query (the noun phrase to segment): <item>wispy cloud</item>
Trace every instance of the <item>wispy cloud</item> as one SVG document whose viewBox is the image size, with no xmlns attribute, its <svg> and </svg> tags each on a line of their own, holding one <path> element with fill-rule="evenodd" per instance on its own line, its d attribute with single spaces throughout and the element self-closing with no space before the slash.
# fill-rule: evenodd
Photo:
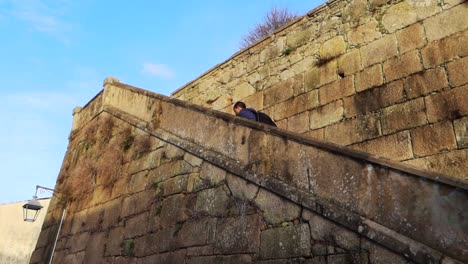
<svg viewBox="0 0 468 264">
<path fill-rule="evenodd" d="M 158 64 L 150 63 L 146 62 L 145 64 L 144 62 L 142 73 L 164 78 L 165 79 L 170 79 L 174 76 L 174 72 L 166 65 L 162 64 Z"/>
<path fill-rule="evenodd" d="M 77 101 L 75 97 L 69 94 L 60 93 L 44 92 L 35 92 L 31 93 L 23 93 L 9 94 L 0 97 L 0 102 L 4 100 L 4 105 L 8 106 L 9 109 L 22 109 L 22 111 L 29 112 L 45 111 L 46 112 L 60 112 L 71 107 L 76 105 Z"/>
<path fill-rule="evenodd" d="M 72 30 L 72 25 L 66 21 L 67 9 L 68 1 L 34 0 L 7 0 L 2 2 L 8 4 L 4 11 L 6 15 L 26 22 L 29 27 L 39 32 L 51 35 L 64 42 L 68 42 L 66 34 Z"/>
</svg>

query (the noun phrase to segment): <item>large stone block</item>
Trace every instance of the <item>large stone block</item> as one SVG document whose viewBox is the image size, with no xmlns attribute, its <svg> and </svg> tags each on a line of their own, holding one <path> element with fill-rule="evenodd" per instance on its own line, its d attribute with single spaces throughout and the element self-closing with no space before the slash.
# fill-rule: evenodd
<svg viewBox="0 0 468 264">
<path fill-rule="evenodd" d="M 441 67 L 434 68 L 436 69 L 431 69 L 412 75 L 405 79 L 405 83 L 404 87 L 408 98 L 410 99 L 422 96 L 430 93 L 436 91 L 440 90 L 448 86 L 448 82 L 447 77 L 445 73 L 445 69 Z"/>
<path fill-rule="evenodd" d="M 395 56 L 398 54 L 398 48 L 396 36 L 393 34 L 384 37 L 368 44 L 368 45 L 361 47 L 360 51 L 362 62 L 363 67 L 367 67 L 374 64 L 378 63 Z"/>
<path fill-rule="evenodd" d="M 83 263 L 98 263 L 103 259 L 105 247 L 107 239 L 107 232 L 96 232 L 98 233 L 93 233 L 89 240 L 89 243 L 86 243 L 85 255 Z"/>
<path fill-rule="evenodd" d="M 246 82 L 242 82 L 242 83 L 235 87 L 232 93 L 232 99 L 234 102 L 237 101 L 241 100 L 241 99 L 249 96 L 255 93 L 256 91 L 256 90 L 253 86 Z"/>
<path fill-rule="evenodd" d="M 356 74 L 356 88 L 355 86 L 356 91 L 363 91 L 383 84 L 384 79 L 383 78 L 383 73 L 381 64 L 377 64 L 370 67 L 366 68 L 362 71 Z"/>
<path fill-rule="evenodd" d="M 257 194 L 258 190 L 258 186 L 243 179 L 237 176 L 230 174 L 228 174 L 226 180 L 227 178 L 227 184 L 234 197 L 244 200 L 250 201 L 254 199 Z"/>
<path fill-rule="evenodd" d="M 468 42 L 468 32 L 466 29 L 465 31 L 452 35 L 440 40 L 432 42 L 421 50 L 423 62 L 425 68 L 431 68 L 452 60 L 458 56 L 462 57 L 468 55 L 468 45 L 464 44 Z"/>
<path fill-rule="evenodd" d="M 444 91 L 436 94 L 425 97 L 425 99 L 427 110 L 427 117 L 430 123 L 435 122 L 441 120 L 449 119 L 451 120 L 459 118 L 468 115 L 468 106 L 467 102 L 468 88 L 468 84 L 460 87 L 449 90 Z"/>
<path fill-rule="evenodd" d="M 313 90 L 300 95 L 291 99 L 278 104 L 273 107 L 273 112 L 271 116 L 275 120 L 280 120 L 287 117 L 295 115 L 295 114 L 303 112 L 310 109 L 314 108 L 319 105 L 318 94 L 319 94 L 318 90 Z"/>
<path fill-rule="evenodd" d="M 382 131 L 384 135 L 390 134 L 402 130 L 420 126 L 426 124 L 427 122 L 425 111 L 425 107 L 423 98 L 417 99 L 400 104 L 394 105 L 383 109 L 382 118 Z"/>
<path fill-rule="evenodd" d="M 340 73 L 346 76 L 350 75 L 362 69 L 361 63 L 361 59 L 360 50 L 358 49 L 353 49 L 342 55 L 338 58 L 338 73 Z"/>
<path fill-rule="evenodd" d="M 437 15 L 424 20 L 423 24 L 425 28 L 427 38 L 429 42 L 440 39 L 444 37 L 468 29 L 468 20 L 466 19 L 466 15 L 468 11 L 468 7 L 465 5 L 459 5 Z"/>
<path fill-rule="evenodd" d="M 263 91 L 259 91 L 254 94 L 247 97 L 243 99 L 243 101 L 247 106 L 258 110 L 262 110 L 264 108 L 263 99 L 264 98 Z M 231 106 L 230 108 L 229 106 L 229 113 L 233 114 L 234 113 Z"/>
<path fill-rule="evenodd" d="M 160 222 L 163 227 L 167 227 L 175 225 L 177 222 L 181 222 L 185 221 L 191 217 L 193 213 L 195 205 L 195 197 L 191 195 L 177 194 L 178 195 L 173 195 L 166 198 L 162 201 L 160 212 Z"/>
<path fill-rule="evenodd" d="M 309 227 L 306 223 L 298 225 L 264 230 L 261 234 L 260 259 L 272 259 L 279 258 L 283 259 L 287 258 L 305 256 L 310 256 L 311 254 L 310 232 Z"/>
<path fill-rule="evenodd" d="M 339 80 L 323 86 L 319 88 L 319 96 L 320 105 L 325 105 L 335 100 L 352 95 L 355 92 L 354 87 L 354 76 L 348 76 Z"/>
<path fill-rule="evenodd" d="M 451 122 L 442 122 L 438 123 L 416 128 L 412 130 L 412 139 L 415 156 L 425 156 L 434 154 L 439 153 L 445 150 L 451 150 L 457 148 L 457 144 L 453 127 Z"/>
<path fill-rule="evenodd" d="M 382 18 L 382 24 L 388 32 L 393 32 L 401 28 L 405 27 L 423 19 L 431 16 L 435 14 L 440 11 L 440 7 L 438 5 L 436 1 L 403 1 L 399 3 L 394 5 L 388 8 Z"/>
<path fill-rule="evenodd" d="M 309 111 L 306 111 L 301 113 L 294 116 L 288 118 L 288 125 L 287 123 L 288 130 L 298 133 L 302 133 L 308 131 L 309 129 Z"/>
<path fill-rule="evenodd" d="M 456 60 L 447 64 L 448 75 L 449 77 L 449 82 L 451 86 L 459 86 L 468 83 L 468 78 L 467 74 L 468 70 L 468 56 L 457 60 Z"/>
<path fill-rule="evenodd" d="M 419 58 L 419 50 L 415 50 L 404 54 L 399 57 L 397 57 L 390 59 L 383 64 L 383 68 L 385 76 L 387 82 L 397 79 L 405 77 L 411 74 L 419 71 L 423 68 Z"/>
<path fill-rule="evenodd" d="M 411 159 L 413 158 L 413 154 L 410 135 L 409 131 L 402 131 L 402 132 L 382 137 L 365 142 L 350 146 L 353 147 L 352 148 L 370 153 L 375 155 L 393 160 L 401 161 Z"/>
<path fill-rule="evenodd" d="M 181 248 L 196 246 L 201 246 L 210 244 L 214 243 L 215 234 L 217 221 L 216 218 L 202 218 L 200 219 L 191 220 L 185 222 L 182 227 L 177 226 L 176 232 L 178 244 Z"/>
<path fill-rule="evenodd" d="M 130 196 L 124 198 L 122 206 L 121 217 L 124 217 L 145 212 L 150 206 L 154 197 L 154 191 L 150 189 L 150 190 L 145 191 L 133 194 Z"/>
<path fill-rule="evenodd" d="M 101 207 L 104 213 L 103 214 L 102 223 L 101 225 L 103 229 L 106 229 L 110 227 L 115 226 L 119 223 L 120 215 L 122 204 L 122 199 L 115 199 L 101 205 Z"/>
<path fill-rule="evenodd" d="M 148 180 L 155 182 L 158 182 L 166 180 L 175 176 L 181 175 L 188 174 L 192 172 L 192 167 L 189 163 L 184 160 L 175 160 L 177 161 L 172 161 L 164 164 L 154 169 L 149 171 L 148 176 L 147 175 Z"/>
<path fill-rule="evenodd" d="M 229 200 L 229 198 L 226 193 L 222 185 L 221 187 L 203 190 L 198 193 L 195 209 L 197 213 L 206 214 L 213 216 L 223 216 L 227 214 L 227 210 L 228 208 L 227 204 Z"/>
<path fill-rule="evenodd" d="M 319 51 L 320 57 L 320 59 L 325 60 L 329 60 L 335 58 L 344 53 L 345 53 L 346 48 L 346 44 L 344 39 L 341 35 L 331 39 L 324 42 Z"/>
<path fill-rule="evenodd" d="M 420 24 L 415 24 L 396 32 L 399 45 L 399 49 L 402 54 L 415 49 L 420 48 L 426 44 L 426 42 L 424 30 L 423 26 Z"/>
<path fill-rule="evenodd" d="M 381 131 L 380 124 L 376 115 L 371 114 L 368 115 L 345 121 L 325 127 L 325 140 L 330 141 L 334 143 L 343 145 L 347 145 L 359 142 L 377 137 L 381 135 Z"/>
<path fill-rule="evenodd" d="M 378 21 L 374 20 L 371 20 L 371 21 L 365 24 L 358 27 L 354 30 L 348 32 L 348 40 L 350 45 L 360 45 L 368 43 L 372 41 L 381 37 L 382 35 L 380 31 L 378 29 Z"/>
<path fill-rule="evenodd" d="M 204 162 L 201 167 L 200 174 L 200 178 L 203 180 L 207 181 L 207 184 L 212 185 L 218 185 L 223 181 L 225 180 L 226 176 L 226 171 L 223 169 L 208 162 Z"/>
<path fill-rule="evenodd" d="M 252 215 L 242 215 L 237 217 L 225 219 L 217 225 L 216 230 L 215 247 L 214 254 L 228 254 L 251 253 L 259 254 L 260 238 L 261 216 L 256 214 Z"/>
<path fill-rule="evenodd" d="M 334 81 L 338 79 L 337 68 L 337 60 L 333 60 L 323 64 L 318 64 L 314 67 L 307 71 L 304 76 L 304 86 L 306 91 L 312 90 L 329 83 Z"/>
<path fill-rule="evenodd" d="M 310 111 L 310 128 L 313 129 L 321 128 L 340 121 L 343 117 L 344 110 L 342 101 L 338 100 L 326 105 Z"/>
<path fill-rule="evenodd" d="M 149 217 L 149 213 L 147 212 L 135 216 L 125 220 L 125 229 L 124 238 L 131 238 L 143 235 L 147 233 L 147 225 Z"/>
<path fill-rule="evenodd" d="M 301 207 L 265 190 L 261 188 L 255 200 L 255 202 L 258 206 L 264 213 L 265 221 L 271 224 L 279 224 L 286 221 L 291 221 L 299 217 Z"/>
<path fill-rule="evenodd" d="M 264 90 L 264 97 L 263 101 L 264 103 L 264 107 L 268 107 L 272 105 L 277 104 L 290 98 L 294 95 L 294 86 L 292 85 L 293 81 L 294 80 L 287 80 L 277 84 L 270 88 Z"/>
<path fill-rule="evenodd" d="M 161 160 L 164 154 L 164 150 L 162 149 L 157 149 L 144 156 L 139 159 L 133 160 L 130 163 L 128 170 L 129 174 L 133 174 L 144 170 L 152 169 L 157 167 L 161 164 Z"/>
<path fill-rule="evenodd" d="M 344 98 L 344 109 L 346 117 L 352 117 L 357 115 L 366 114 L 403 101 L 405 97 L 402 81 L 396 81 L 386 85 L 362 92 L 350 97 Z"/>
<path fill-rule="evenodd" d="M 188 179 L 188 175 L 180 175 L 182 176 L 177 176 L 167 180 L 162 183 L 163 195 L 166 196 L 181 193 L 187 191 Z"/>
<path fill-rule="evenodd" d="M 458 144 L 458 148 L 467 148 L 468 146 L 468 117 L 463 117 L 465 118 L 458 119 L 454 121 L 454 126 L 456 137 L 457 142 Z"/>
<path fill-rule="evenodd" d="M 405 161 L 405 163 L 409 164 L 432 171 L 437 172 L 457 178 L 462 179 L 468 180 L 468 174 L 466 173 L 468 170 L 468 162 L 466 162 L 468 159 L 468 149 L 459 150 L 443 153 L 438 154 L 422 158 Z"/>
</svg>

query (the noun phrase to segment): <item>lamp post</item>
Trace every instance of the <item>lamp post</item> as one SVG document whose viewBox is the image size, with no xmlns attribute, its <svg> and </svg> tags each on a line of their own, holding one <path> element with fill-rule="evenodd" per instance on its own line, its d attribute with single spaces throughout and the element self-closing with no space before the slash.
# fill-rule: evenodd
<svg viewBox="0 0 468 264">
<path fill-rule="evenodd" d="M 35 195 L 34 195 L 32 200 L 28 201 L 28 203 L 24 204 L 23 207 L 23 218 L 25 222 L 34 222 L 37 218 L 38 215 L 40 211 L 43 207 L 39 202 L 37 198 L 37 193 L 38 189 L 41 189 L 46 190 L 52 193 L 52 194 L 56 191 L 53 189 L 37 185 L 36 186 L 36 190 Z"/>
</svg>

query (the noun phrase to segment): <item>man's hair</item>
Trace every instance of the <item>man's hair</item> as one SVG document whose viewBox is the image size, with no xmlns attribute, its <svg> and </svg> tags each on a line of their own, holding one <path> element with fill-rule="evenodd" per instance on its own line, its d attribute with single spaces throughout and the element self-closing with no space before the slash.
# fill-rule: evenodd
<svg viewBox="0 0 468 264">
<path fill-rule="evenodd" d="M 235 103 L 233 107 L 233 109 L 238 108 L 236 107 L 246 108 L 246 107 L 245 103 L 244 103 L 240 101 L 239 101 Z"/>
</svg>

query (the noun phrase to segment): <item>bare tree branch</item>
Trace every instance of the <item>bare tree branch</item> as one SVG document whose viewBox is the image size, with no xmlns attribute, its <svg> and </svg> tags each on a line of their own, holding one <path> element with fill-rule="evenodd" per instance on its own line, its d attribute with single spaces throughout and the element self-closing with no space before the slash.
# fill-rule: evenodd
<svg viewBox="0 0 468 264">
<path fill-rule="evenodd" d="M 254 28 L 250 30 L 248 34 L 244 36 L 240 43 L 241 48 L 245 48 L 257 42 L 258 41 L 263 39 L 270 35 L 279 28 L 286 24 L 290 21 L 298 17 L 297 15 L 289 12 L 287 8 L 283 8 L 279 9 L 274 6 L 265 16 L 262 23 L 257 24 Z"/>
</svg>

